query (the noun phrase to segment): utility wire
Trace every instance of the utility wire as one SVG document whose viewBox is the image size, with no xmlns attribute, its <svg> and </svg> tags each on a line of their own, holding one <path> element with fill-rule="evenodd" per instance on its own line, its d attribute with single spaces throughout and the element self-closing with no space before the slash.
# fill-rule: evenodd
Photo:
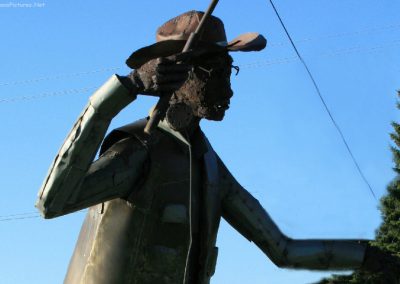
<svg viewBox="0 0 400 284">
<path fill-rule="evenodd" d="M 39 213 L 36 211 L 30 211 L 32 212 L 17 213 L 9 215 L 2 215 L 1 214 L 0 219 L 12 217 L 19 216 L 31 215 L 33 214 L 37 215 Z"/>
<path fill-rule="evenodd" d="M 8 215 L 4 215 L 0 216 L 0 222 L 7 222 L 17 220 L 29 219 L 38 218 L 42 216 L 37 212 L 27 212 L 25 213 L 19 213 Z M 83 209 L 76 212 L 74 213 L 82 212 L 86 212 L 87 210 L 88 209 Z"/>
<path fill-rule="evenodd" d="M 79 72 L 67 74 L 61 74 L 48 76 L 37 78 L 32 79 L 22 80 L 7 82 L 0 82 L 0 86 L 18 85 L 25 84 L 36 83 L 38 82 L 51 80 L 64 78 L 73 77 L 79 77 L 92 74 L 109 71 L 113 71 L 121 69 L 121 67 L 111 67 L 107 68 L 99 69 L 88 71 Z"/>
<path fill-rule="evenodd" d="M 15 85 L 28 84 L 34 83 L 51 80 L 73 77 L 80 77 L 85 75 L 89 75 L 102 72 L 121 70 L 122 67 L 113 66 L 115 67 L 109 67 L 103 68 L 87 71 L 78 72 L 67 74 L 59 74 L 30 79 L 23 80 L 19 80 L 7 82 L 0 82 L 0 87 L 5 86 Z M 365 34 L 375 34 L 389 30 L 395 30 L 400 28 L 400 24 L 394 24 L 382 27 L 377 27 L 356 31 L 342 33 L 330 34 L 315 37 L 311 37 L 300 39 L 295 42 L 301 43 L 323 39 L 339 38 L 355 36 Z M 285 42 L 274 42 L 267 45 L 271 47 L 274 46 L 282 46 L 288 44 Z"/>
<path fill-rule="evenodd" d="M 16 217 L 10 218 L 6 218 L 0 219 L 0 222 L 4 222 L 17 220 L 28 219 L 38 218 L 41 216 L 38 214 L 33 216 Z"/>
<path fill-rule="evenodd" d="M 84 87 L 86 88 L 75 89 L 71 89 L 47 93 L 37 94 L 39 95 L 25 96 L 15 97 L 0 99 L 0 103 L 12 103 L 16 102 L 25 101 L 35 100 L 48 97 L 52 97 L 65 95 L 70 94 L 75 94 L 90 91 L 95 89 L 98 87 Z"/>
<path fill-rule="evenodd" d="M 111 67 L 99 69 L 79 72 L 67 74 L 61 74 L 29 79 L 6 82 L 0 82 L 0 87 L 5 86 L 21 85 L 25 85 L 40 82 L 60 79 L 74 77 L 80 77 L 97 73 L 111 71 L 115 71 L 123 68 L 121 67 Z M 397 39 L 389 43 L 371 47 L 357 46 L 341 49 L 329 50 L 323 53 L 317 54 L 313 54 L 313 57 L 325 57 L 336 56 L 354 53 L 363 52 L 376 52 L 380 50 L 388 47 L 397 46 L 400 44 L 400 40 Z M 254 68 L 264 66 L 287 63 L 293 62 L 298 60 L 297 55 L 292 57 L 280 58 L 272 60 L 266 61 L 258 61 L 242 64 L 239 66 L 242 68 Z M 268 45 L 271 46 L 283 45 L 283 43 L 272 43 Z M 313 39 L 304 39 L 303 42 L 306 41 Z M 330 36 L 334 38 L 334 35 Z"/>
<path fill-rule="evenodd" d="M 0 222 L 3 222 L 16 220 L 29 219 L 36 218 L 40 217 L 40 214 L 36 211 L 30 211 L 32 212 L 17 213 L 8 215 L 4 215 L 0 216 Z"/>
<path fill-rule="evenodd" d="M 327 39 L 333 39 L 337 38 L 350 37 L 365 34 L 376 34 L 380 32 L 391 30 L 395 30 L 400 28 L 400 24 L 392 24 L 392 25 L 381 27 L 376 27 L 358 31 L 347 32 L 341 33 L 324 35 L 315 37 L 312 37 L 300 39 L 296 41 L 297 44 L 311 41 Z M 269 46 L 282 46 L 287 45 L 287 42 L 276 42 L 269 44 Z"/>
<path fill-rule="evenodd" d="M 310 71 L 305 62 L 300 55 L 280 16 L 272 1 L 270 0 L 270 2 L 295 51 L 297 56 L 265 61 L 257 61 L 245 64 L 241 64 L 241 68 L 245 68 L 247 69 L 260 67 L 277 64 L 281 64 L 293 62 L 299 59 L 306 69 L 328 114 L 339 133 L 347 149 L 361 176 L 368 186 L 375 199 L 377 199 L 369 183 L 362 172 L 343 134 L 328 108 L 314 79 Z M 64 74 L 49 76 L 33 79 L 22 80 L 9 82 L 0 82 L 0 86 L 4 86 L 25 84 L 70 77 L 80 77 L 82 76 L 101 72 L 118 70 L 122 67 L 112 67 L 101 69 L 79 72 L 68 74 Z M 95 88 L 74 89 L 42 94 L 31 96 L 26 96 L 2 99 L 0 99 L 0 103 L 5 102 L 13 102 L 38 99 L 46 97 L 64 95 L 62 94 L 75 93 L 90 90 Z M 316 38 L 307 38 L 299 40 L 298 42 L 305 42 L 315 40 L 321 38 L 333 38 L 351 36 L 366 33 L 366 34 L 389 29 L 396 29 L 400 27 L 400 25 L 392 25 L 384 27 L 376 28 L 360 31 L 345 33 L 334 34 Z M 356 47 L 333 51 L 329 53 L 320 54 L 320 56 L 334 56 L 363 51 L 376 51 L 386 47 L 389 45 L 381 45 L 370 48 Z M 40 217 L 39 213 L 33 211 L 31 212 L 19 213 L 8 215 L 4 215 L 0 216 L 0 222 L 36 218 Z M 285 42 L 269 44 L 272 46 L 278 46 L 285 45 Z M 396 40 L 396 46 L 400 41 Z"/>
<path fill-rule="evenodd" d="M 28 101 L 41 99 L 49 97 L 55 97 L 64 95 L 69 94 L 73 94 L 85 92 L 96 89 L 96 87 L 86 87 L 88 88 L 72 89 L 52 92 L 29 96 L 22 96 L 12 97 L 0 99 L 0 103 L 15 103 L 23 101 Z M 348 54 L 360 52 L 377 52 L 387 47 L 397 46 L 400 45 L 400 40 L 396 40 L 391 43 L 367 48 L 358 46 L 349 48 L 343 49 L 334 50 L 319 54 L 314 57 L 331 57 Z M 247 69 L 260 68 L 272 65 L 283 64 L 295 62 L 299 60 L 298 56 L 292 56 L 290 57 L 286 57 L 269 60 L 260 60 L 246 63 L 242 64 L 239 64 L 241 69 Z M 11 83 L 16 84 L 19 82 L 33 82 L 38 79 L 30 79 L 30 80 L 10 82 L 10 83 L 2 83 L 11 85 Z M 77 74 L 86 74 L 93 73 L 93 71 L 84 72 L 64 75 L 66 76 L 77 76 Z M 107 69 L 101 69 L 104 70 L 111 70 L 114 68 L 109 68 Z M 45 77 L 49 80 L 54 77 Z M 60 79 L 62 75 L 56 77 Z"/>
<path fill-rule="evenodd" d="M 374 52 L 378 52 L 385 48 L 389 47 L 398 46 L 400 45 L 400 40 L 396 40 L 391 43 L 377 46 L 369 47 L 363 47 L 359 46 L 342 49 L 333 50 L 329 51 L 319 54 L 313 55 L 313 58 L 326 57 L 333 57 L 337 56 L 350 54 L 362 52 L 366 52 L 370 53 Z M 240 64 L 239 65 L 241 69 L 246 69 L 259 68 L 272 65 L 290 63 L 298 61 L 298 56 L 293 56 L 289 57 L 285 57 L 276 59 L 268 60 L 261 60 Z"/>
<path fill-rule="evenodd" d="M 328 50 L 328 51 L 319 54 L 315 54 L 311 55 L 315 58 L 322 57 L 331 57 L 355 53 L 366 52 L 377 52 L 381 51 L 386 48 L 391 47 L 400 46 L 400 39 L 397 39 L 388 43 L 370 47 L 358 46 L 348 47 L 350 48 Z M 80 77 L 84 75 L 87 75 L 105 71 L 111 71 L 121 69 L 121 67 L 112 67 L 95 70 L 79 72 L 78 73 L 64 74 L 24 80 L 17 81 L 5 82 L 0 83 L 0 87 L 5 86 L 27 84 L 57 79 L 72 77 Z M 261 60 L 240 64 L 240 68 L 247 69 L 264 67 L 265 66 L 280 64 L 284 64 L 294 62 L 298 60 L 298 56 L 293 56 L 289 57 L 286 57 L 269 60 Z M 5 102 L 11 102 L 24 100 L 37 99 L 48 96 L 50 95 L 36 95 L 28 98 L 24 96 L 12 98 L 0 99 L 0 103 Z"/>
<path fill-rule="evenodd" d="M 306 63 L 300 54 L 289 33 L 278 12 L 272 0 L 269 0 L 275 13 L 279 20 L 291 44 L 299 59 L 305 68 L 311 80 L 320 99 L 323 105 L 333 124 L 337 130 L 344 144 L 354 163 L 360 175 L 368 187 L 371 193 L 375 200 L 377 199 L 373 190 L 370 184 L 366 178 L 353 154 L 345 137 L 342 131 L 332 114 L 328 107 L 312 74 Z"/>
<path fill-rule="evenodd" d="M 94 87 L 86 87 L 88 88 L 72 89 L 52 92 L 29 96 L 22 96 L 12 97 L 0 99 L 0 103 L 15 103 L 23 101 L 28 101 L 41 99 L 49 97 L 55 97 L 64 95 L 69 94 L 73 94 L 85 92 L 96 89 Z M 397 46 L 400 45 L 400 40 L 396 40 L 389 44 L 381 45 L 367 48 L 363 47 L 354 47 L 343 49 L 334 50 L 319 54 L 313 56 L 318 57 L 331 57 L 348 54 L 360 52 L 377 52 L 387 47 Z M 283 64 L 290 63 L 298 61 L 298 56 L 294 56 L 290 57 L 286 57 L 269 60 L 261 60 L 240 64 L 239 65 L 241 69 L 247 69 L 260 68 L 272 65 Z M 8 85 L 20 83 L 25 82 L 25 83 L 37 81 L 38 79 L 30 79 L 30 80 L 10 82 L 11 83 L 2 83 Z M 72 74 L 69 75 L 79 76 L 76 74 L 87 74 L 94 73 L 91 71 Z M 49 80 L 56 77 L 46 77 Z M 60 75 L 56 78 L 60 78 L 65 75 Z M 111 70 L 114 68 L 110 68 L 107 70 Z M 45 78 L 38 78 L 41 80 Z M 68 74 L 64 76 L 69 76 Z"/>
</svg>

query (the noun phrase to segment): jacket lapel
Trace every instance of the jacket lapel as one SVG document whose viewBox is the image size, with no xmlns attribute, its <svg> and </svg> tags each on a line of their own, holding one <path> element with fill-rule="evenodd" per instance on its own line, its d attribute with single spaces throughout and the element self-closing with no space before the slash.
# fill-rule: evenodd
<svg viewBox="0 0 400 284">
<path fill-rule="evenodd" d="M 216 257 L 216 248 L 214 248 L 216 241 L 217 233 L 221 214 L 220 211 L 219 178 L 217 158 L 215 153 L 206 137 L 202 135 L 204 141 L 208 151 L 204 155 L 204 183 L 203 200 L 201 234 L 201 248 L 200 261 L 203 271 L 199 272 L 202 274 L 202 279 L 207 283 L 207 282 L 214 272 Z"/>
</svg>

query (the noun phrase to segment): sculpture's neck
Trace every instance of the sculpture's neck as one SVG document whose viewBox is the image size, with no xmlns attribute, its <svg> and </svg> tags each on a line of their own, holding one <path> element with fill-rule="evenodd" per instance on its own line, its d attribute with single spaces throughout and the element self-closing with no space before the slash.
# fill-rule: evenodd
<svg viewBox="0 0 400 284">
<path fill-rule="evenodd" d="M 194 117 L 189 125 L 184 129 L 180 131 L 183 136 L 190 140 L 191 140 L 192 137 L 194 133 L 198 130 L 201 118 L 195 117 Z"/>
</svg>

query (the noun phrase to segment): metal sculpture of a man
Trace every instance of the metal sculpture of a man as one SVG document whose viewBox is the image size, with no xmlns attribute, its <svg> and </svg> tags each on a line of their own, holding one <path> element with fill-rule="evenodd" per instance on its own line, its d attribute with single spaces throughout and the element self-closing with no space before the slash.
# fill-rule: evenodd
<svg viewBox="0 0 400 284">
<path fill-rule="evenodd" d="M 94 93 L 58 153 L 40 190 L 37 206 L 45 218 L 56 217 L 89 207 L 64 283 L 94 283 L 98 284 L 125 283 L 209 283 L 215 269 L 218 250 L 215 245 L 221 216 L 247 239 L 253 242 L 279 267 L 325 270 L 330 269 L 353 269 L 361 266 L 366 269 L 375 269 L 378 265 L 373 260 L 384 253 L 371 248 L 364 240 L 297 240 L 284 235 L 256 199 L 237 182 L 214 151 L 199 126 L 201 119 L 219 121 L 223 119 L 233 93 L 230 86 L 232 59 L 228 51 L 258 51 L 265 47 L 266 41 L 261 35 L 254 33 L 245 34 L 228 43 L 222 21 L 216 17 L 209 17 L 197 47 L 199 52 L 186 60 L 177 63 L 176 56 L 182 49 L 190 33 L 196 28 L 204 13 L 191 11 L 170 20 L 157 30 L 157 43 L 139 50 L 128 59 L 128 65 L 136 69 L 127 76 L 114 75 Z M 159 96 L 173 91 L 165 117 L 149 137 L 143 130 L 148 120 L 144 119 L 114 130 L 104 139 L 110 121 L 125 107 L 136 99 L 137 94 Z M 101 156 L 92 162 L 99 148 Z"/>
</svg>

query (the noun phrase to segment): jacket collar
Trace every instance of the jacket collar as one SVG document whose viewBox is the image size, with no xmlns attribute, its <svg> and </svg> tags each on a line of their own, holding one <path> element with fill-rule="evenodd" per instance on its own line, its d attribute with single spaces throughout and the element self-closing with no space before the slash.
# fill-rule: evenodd
<svg viewBox="0 0 400 284">
<path fill-rule="evenodd" d="M 191 141 L 190 141 L 179 132 L 171 128 L 166 121 L 162 120 L 158 125 L 159 128 L 167 133 L 172 136 L 181 143 L 183 143 L 186 147 L 190 147 L 192 152 L 195 156 L 196 158 L 200 158 L 201 157 L 209 151 L 209 147 L 208 140 L 207 142 L 205 136 L 200 127 L 199 127 L 193 135 Z"/>
</svg>

